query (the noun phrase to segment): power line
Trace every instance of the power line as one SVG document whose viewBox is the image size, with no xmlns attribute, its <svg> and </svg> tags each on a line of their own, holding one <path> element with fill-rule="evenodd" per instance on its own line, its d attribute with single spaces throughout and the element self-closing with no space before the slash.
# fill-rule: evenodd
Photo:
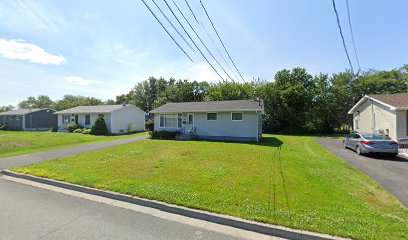
<svg viewBox="0 0 408 240">
<path fill-rule="evenodd" d="M 350 58 L 347 48 L 344 38 L 342 30 L 338 13 L 336 8 L 335 1 L 336 0 L 332 0 L 332 3 L 335 14 L 336 15 L 337 23 L 339 30 L 343 45 L 348 61 L 352 72 L 354 72 L 352 64 Z"/>
<path fill-rule="evenodd" d="M 158 5 L 155 1 L 156 0 L 152 0 L 152 1 L 159 10 L 164 17 L 165 17 L 168 22 L 178 34 L 190 48 L 194 53 L 194 49 L 193 48 L 181 34 L 170 20 Z"/>
<path fill-rule="evenodd" d="M 142 1 L 148 9 L 158 22 L 161 26 L 166 32 L 174 42 L 180 49 L 189 59 L 191 62 L 195 62 L 192 59 L 186 52 L 179 44 L 169 32 L 166 28 L 161 22 L 151 9 L 144 0 L 142 0 Z"/>
<path fill-rule="evenodd" d="M 173 11 L 167 2 L 167 0 L 164 0 L 164 1 L 166 5 L 170 10 L 172 14 L 175 18 L 184 31 L 192 42 L 194 42 L 194 41 L 184 27 L 178 18 L 174 13 Z M 193 50 L 194 52 L 194 49 Z"/>
<path fill-rule="evenodd" d="M 187 0 L 185 0 L 185 2 L 187 5 L 189 9 L 197 23 L 199 23 L 199 22 L 196 17 L 190 6 L 191 5 L 189 5 Z"/>
<path fill-rule="evenodd" d="M 229 65 L 225 59 L 225 58 L 221 53 L 214 41 L 202 23 L 199 21 L 198 20 L 194 12 L 190 6 L 187 0 L 185 0 L 185 2 L 187 6 L 194 18 L 197 23 L 197 24 L 201 25 L 209 38 L 216 48 L 218 52 L 219 53 L 230 70 L 230 71 L 234 73 L 234 74 L 236 78 L 236 75 L 234 71 L 232 71 L 231 67 Z M 180 12 L 180 10 L 177 6 L 177 5 L 173 0 L 173 2 L 179 10 Z"/>
<path fill-rule="evenodd" d="M 356 47 L 354 36 L 351 20 L 349 4 L 349 0 L 346 0 L 347 10 L 348 16 L 348 20 L 351 33 L 352 41 L 355 55 L 356 59 L 359 69 L 360 71 L 361 69 L 361 68 L 357 52 Z"/>
<path fill-rule="evenodd" d="M 235 68 L 239 74 L 242 80 L 245 82 L 245 81 L 237 67 L 235 63 L 231 57 L 222 40 L 211 19 L 206 9 L 201 0 L 200 1 L 200 3 L 206 14 L 206 15 L 210 22 L 215 32 L 223 47 L 229 58 L 233 64 Z"/>
<path fill-rule="evenodd" d="M 198 34 L 183 13 L 174 0 L 172 0 L 173 4 L 175 5 L 179 12 L 182 16 L 201 43 L 205 48 L 210 55 L 216 62 L 224 72 L 227 76 L 232 82 L 236 82 L 234 80 L 222 66 L 219 62 L 214 56 L 211 52 Z M 224 80 L 220 75 L 218 72 L 208 60 L 197 45 L 193 40 L 193 43 L 199 51 L 204 58 L 223 80 L 224 82 Z"/>
</svg>

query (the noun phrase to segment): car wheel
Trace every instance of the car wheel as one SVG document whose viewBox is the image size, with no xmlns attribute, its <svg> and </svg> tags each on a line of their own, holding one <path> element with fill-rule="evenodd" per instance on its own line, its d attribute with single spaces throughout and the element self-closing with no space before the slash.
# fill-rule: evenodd
<svg viewBox="0 0 408 240">
<path fill-rule="evenodd" d="M 361 149 L 358 145 L 356 148 L 356 152 L 358 155 L 362 155 Z"/>
</svg>

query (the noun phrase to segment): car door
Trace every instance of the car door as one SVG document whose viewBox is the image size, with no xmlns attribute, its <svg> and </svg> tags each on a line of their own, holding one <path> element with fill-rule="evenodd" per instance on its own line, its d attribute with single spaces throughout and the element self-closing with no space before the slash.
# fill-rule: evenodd
<svg viewBox="0 0 408 240">
<path fill-rule="evenodd" d="M 361 136 L 358 134 L 353 134 L 350 140 L 350 147 L 354 149 L 356 149 L 357 146 L 361 139 Z"/>
</svg>

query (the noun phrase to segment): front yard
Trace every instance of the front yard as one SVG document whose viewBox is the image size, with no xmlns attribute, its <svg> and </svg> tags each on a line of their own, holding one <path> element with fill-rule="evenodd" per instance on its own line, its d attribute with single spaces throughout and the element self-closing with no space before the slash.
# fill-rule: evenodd
<svg viewBox="0 0 408 240">
<path fill-rule="evenodd" d="M 397 200 L 369 178 L 355 170 L 342 160 L 332 154 L 313 141 L 312 137 L 298 136 L 264 135 L 264 141 L 259 144 L 245 144 L 210 142 L 186 142 L 151 140 L 123 145 L 12 170 L 25 173 L 118 192 L 179 205 L 221 213 L 257 221 L 360 239 L 402 239 L 408 237 L 408 213 Z"/>
<path fill-rule="evenodd" d="M 69 147 L 82 144 L 99 142 L 134 136 L 139 136 L 134 134 L 113 136 L 97 136 L 74 133 L 41 132 L 10 131 L 0 131 L 0 158 L 10 156 L 25 154 L 35 152 L 44 151 L 58 148 Z M 146 133 L 138 133 L 142 135 Z"/>
</svg>

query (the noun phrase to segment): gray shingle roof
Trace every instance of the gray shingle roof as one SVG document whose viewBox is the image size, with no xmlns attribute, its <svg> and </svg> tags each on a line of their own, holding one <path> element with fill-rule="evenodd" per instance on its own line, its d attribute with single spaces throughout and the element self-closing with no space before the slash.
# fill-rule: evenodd
<svg viewBox="0 0 408 240">
<path fill-rule="evenodd" d="M 46 109 L 52 110 L 53 109 L 45 108 L 34 108 L 32 109 L 21 109 L 13 110 L 5 112 L 0 113 L 0 115 L 23 115 L 34 112 L 40 111 Z M 54 109 L 53 111 L 55 111 Z"/>
<path fill-rule="evenodd" d="M 231 101 L 221 101 L 199 102 L 189 102 L 173 103 L 169 103 L 157 108 L 149 112 L 153 113 L 167 113 L 190 112 L 212 112 L 235 111 L 263 111 L 263 101 L 247 100 L 235 100 Z"/>
<path fill-rule="evenodd" d="M 98 105 L 96 106 L 80 106 L 64 110 L 56 112 L 55 114 L 97 114 L 110 113 L 114 111 L 118 110 L 124 107 L 123 105 Z"/>
</svg>

